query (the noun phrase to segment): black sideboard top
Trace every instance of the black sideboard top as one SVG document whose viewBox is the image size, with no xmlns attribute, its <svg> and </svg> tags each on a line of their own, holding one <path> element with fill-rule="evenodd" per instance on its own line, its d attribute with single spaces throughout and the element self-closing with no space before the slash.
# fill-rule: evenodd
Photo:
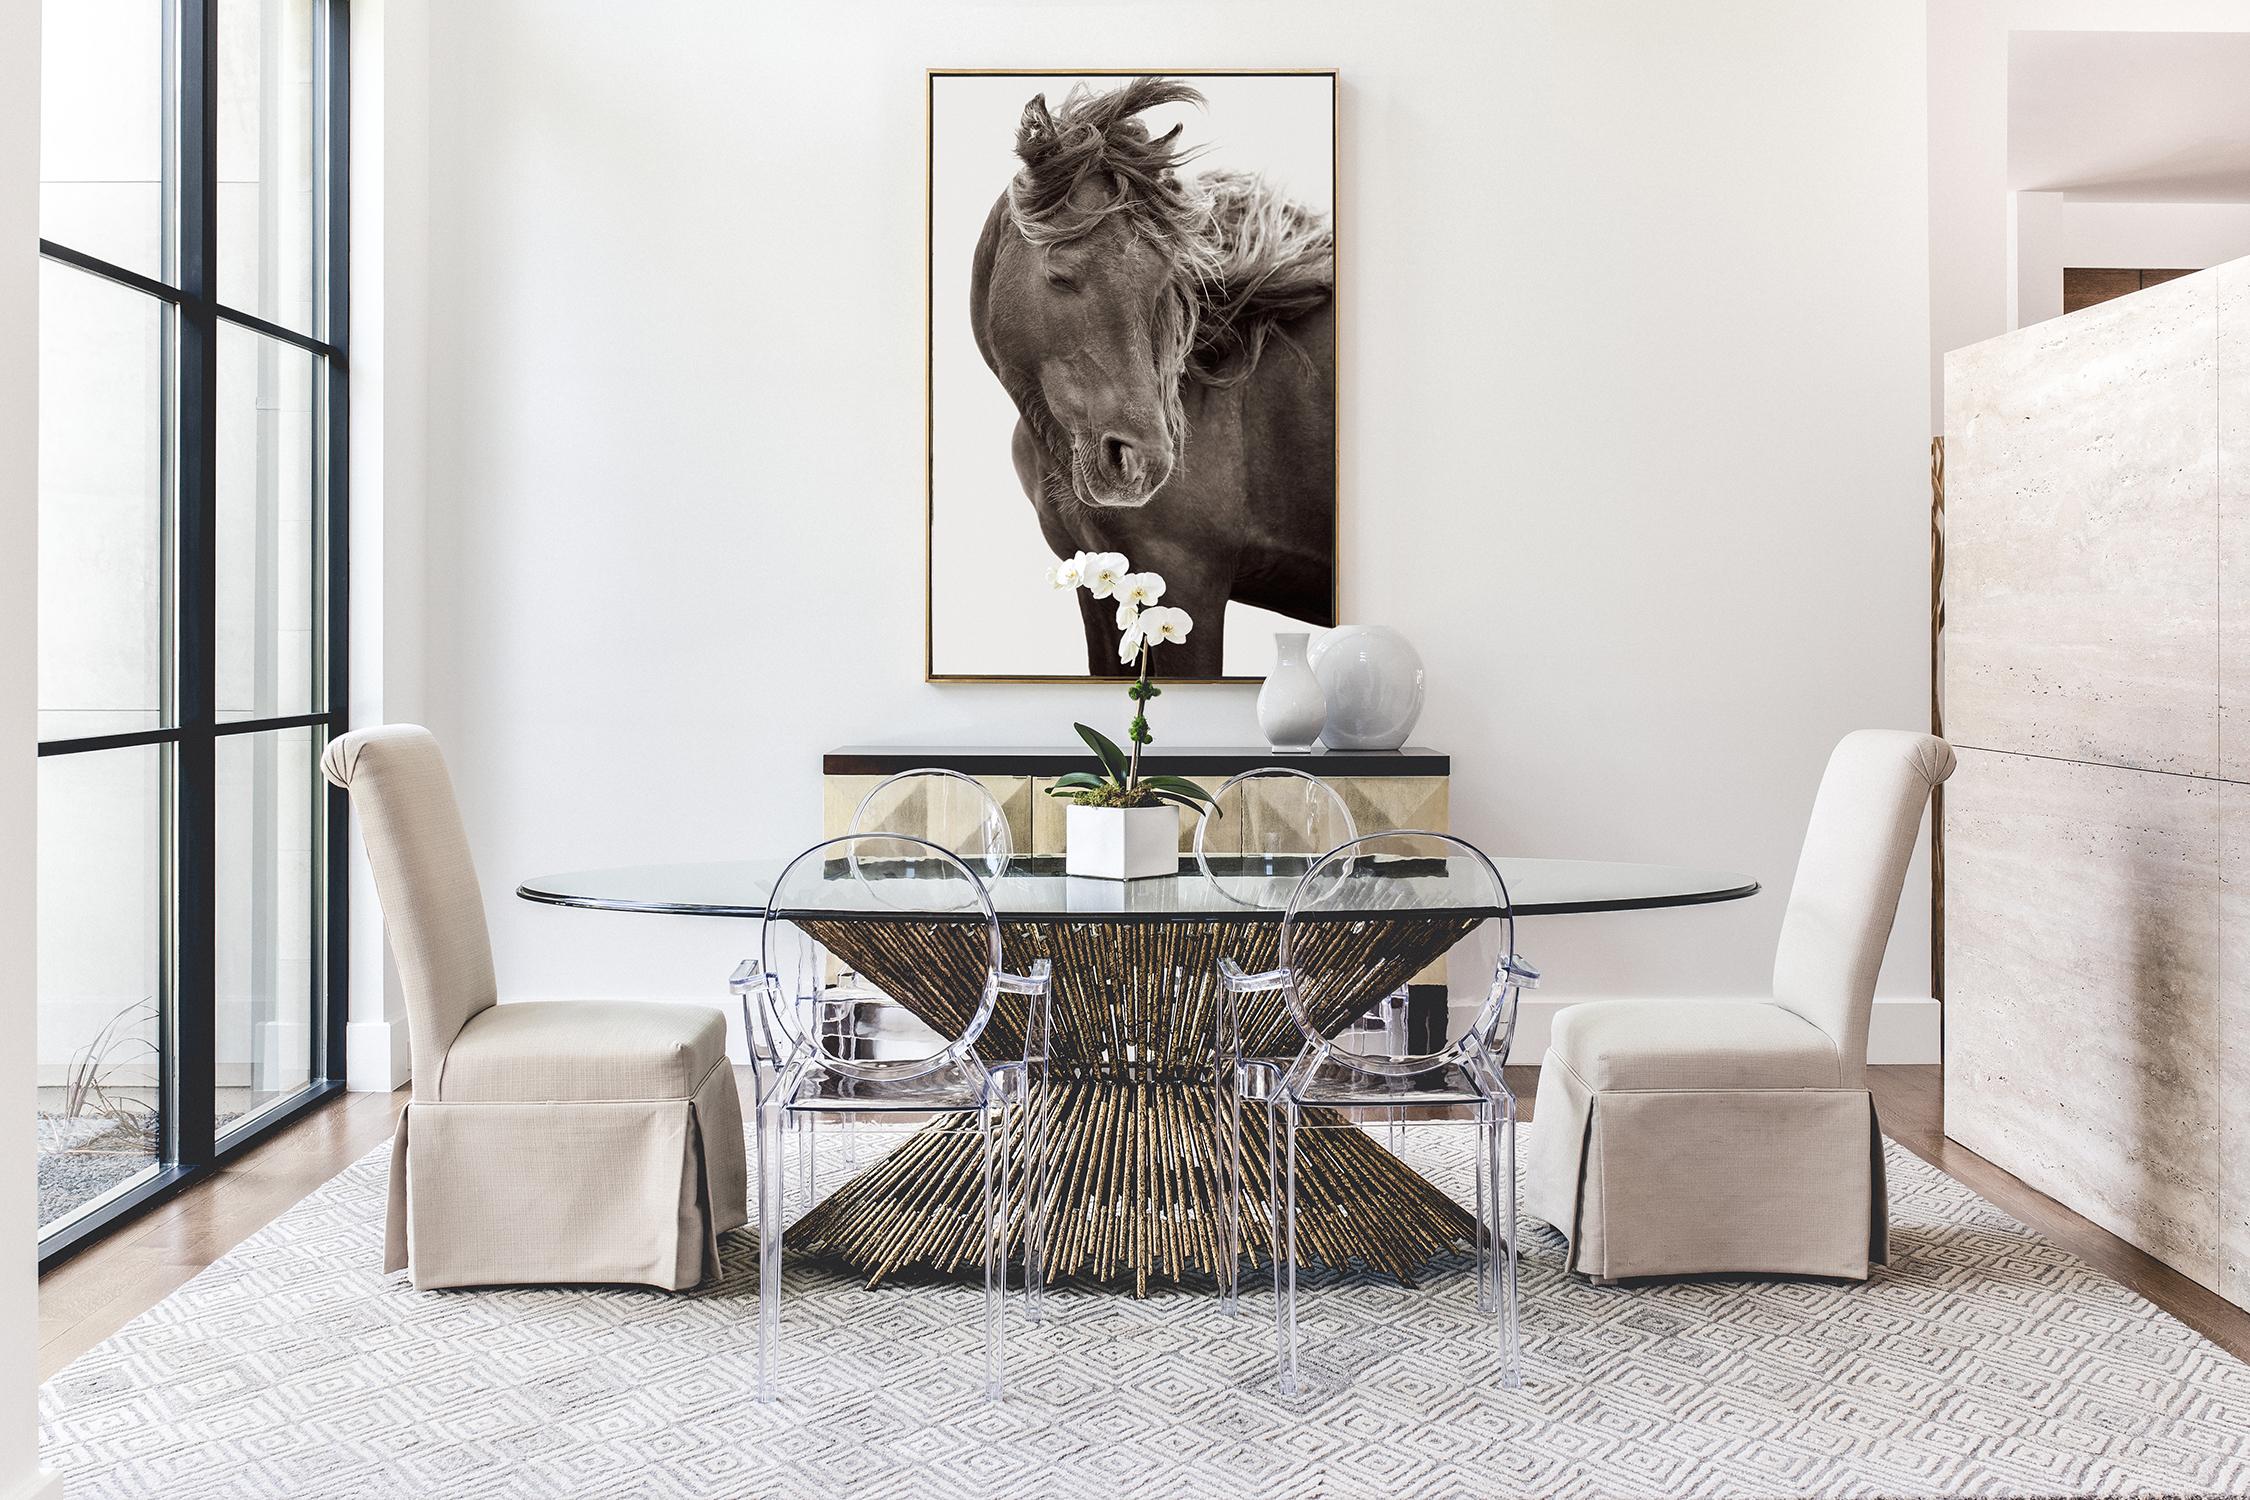
<svg viewBox="0 0 2250 1500">
<path fill-rule="evenodd" d="M 1348 751 L 1317 748 L 1308 754 L 1281 754 L 1264 747 L 1171 747 L 1159 744 L 1143 748 L 1143 767 L 1176 775 L 1229 776 L 1264 766 L 1291 766 L 1324 776 L 1357 777 L 1444 778 L 1450 775 L 1450 755 L 1413 745 L 1391 751 Z M 1052 776 L 1073 770 L 1099 770 L 1096 760 L 1084 746 L 1019 747 L 876 745 L 842 747 L 825 752 L 822 770 L 828 776 L 888 775 L 917 768 L 943 768 L 974 775 Z"/>
</svg>

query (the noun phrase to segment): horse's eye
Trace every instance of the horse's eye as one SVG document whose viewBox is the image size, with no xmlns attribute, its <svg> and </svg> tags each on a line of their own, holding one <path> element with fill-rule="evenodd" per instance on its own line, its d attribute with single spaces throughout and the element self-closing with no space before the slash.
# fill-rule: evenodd
<svg viewBox="0 0 2250 1500">
<path fill-rule="evenodd" d="M 1055 271 L 1049 271 L 1046 278 L 1049 285 L 1058 291 L 1071 292 L 1078 290 L 1078 283 L 1067 274 Z"/>
</svg>

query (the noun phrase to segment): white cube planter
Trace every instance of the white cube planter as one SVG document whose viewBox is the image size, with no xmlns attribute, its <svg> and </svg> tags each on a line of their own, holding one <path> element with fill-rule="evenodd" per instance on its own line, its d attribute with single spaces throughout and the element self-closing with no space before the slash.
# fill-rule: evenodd
<svg viewBox="0 0 2250 1500">
<path fill-rule="evenodd" d="M 1179 867 L 1179 814 L 1172 805 L 1125 808 L 1088 806 L 1072 803 L 1066 808 L 1065 868 L 1068 875 L 1111 880 L 1126 880 L 1173 875 Z"/>
</svg>

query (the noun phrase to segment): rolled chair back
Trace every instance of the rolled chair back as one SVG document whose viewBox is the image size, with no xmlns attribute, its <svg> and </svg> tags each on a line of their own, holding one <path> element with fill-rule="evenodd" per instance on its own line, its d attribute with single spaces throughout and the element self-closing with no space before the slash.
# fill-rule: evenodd
<svg viewBox="0 0 2250 1500">
<path fill-rule="evenodd" d="M 1931 790 L 1951 776 L 1956 758 L 1947 742 L 1923 733 L 1866 729 L 1845 736 L 1831 755 L 1813 806 L 1776 953 L 1772 996 L 1777 1003 L 1824 1030 L 1838 1051 L 1845 1086 L 1856 1087 L 1863 1081 L 1874 987 Z"/>
<path fill-rule="evenodd" d="M 1273 766 L 1244 771 L 1224 782 L 1198 816 L 1192 845 L 1200 872 L 1224 894 L 1258 905 L 1260 892 L 1276 891 L 1283 900 L 1294 885 L 1275 884 L 1275 876 L 1300 877 L 1321 855 L 1357 837 L 1358 830 L 1343 798 L 1328 783 L 1298 768 Z"/>
<path fill-rule="evenodd" d="M 1409 1078 L 1451 1065 L 1472 1069 L 1501 1066 L 1512 1044 L 1519 988 L 1537 975 L 1516 955 L 1512 906 L 1504 882 L 1489 858 L 1468 841 L 1444 834 L 1412 830 L 1361 835 L 1321 857 L 1299 882 L 1284 914 L 1279 945 L 1283 995 L 1304 1047 L 1299 1061 L 1317 1065 L 1331 1063 L 1374 1077 Z M 1444 985 L 1446 1022 L 1440 1044 L 1427 1051 L 1393 1052 L 1375 1035 L 1350 1025 L 1365 1010 L 1409 981 Z M 1435 964 L 1442 975 L 1419 980 Z"/>
<path fill-rule="evenodd" d="M 865 833 L 825 840 L 794 858 L 776 881 L 767 904 L 762 949 L 767 1053 L 782 1065 L 798 1062 L 867 1083 L 902 1083 L 971 1059 L 993 1016 L 1001 981 L 1001 929 L 986 886 L 960 856 L 928 840 L 887 833 Z M 907 1057 L 848 1056 L 816 1021 L 832 958 L 857 974 L 863 987 L 898 1006 L 924 1028 L 925 1035 L 902 1038 Z"/>
<path fill-rule="evenodd" d="M 983 783 L 961 772 L 945 768 L 916 768 L 890 775 L 867 793 L 856 807 L 846 833 L 893 833 L 929 841 L 955 854 L 985 881 L 1005 875 L 1014 853 L 1013 837 L 1002 805 Z"/>
<path fill-rule="evenodd" d="M 446 1054 L 464 1024 L 497 1001 L 496 981 L 482 895 L 449 773 L 435 737 L 421 726 L 400 724 L 353 731 L 332 741 L 321 758 L 326 780 L 348 792 L 356 811 L 407 1005 L 415 1098 L 437 1098 Z"/>
</svg>

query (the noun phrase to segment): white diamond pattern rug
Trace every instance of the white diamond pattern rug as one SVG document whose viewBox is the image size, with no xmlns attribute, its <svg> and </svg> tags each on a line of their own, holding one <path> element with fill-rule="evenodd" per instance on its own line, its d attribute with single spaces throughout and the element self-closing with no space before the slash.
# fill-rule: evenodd
<svg viewBox="0 0 2250 1500">
<path fill-rule="evenodd" d="M 752 1404 L 755 1241 L 729 1236 L 725 1280 L 690 1296 L 619 1288 L 420 1292 L 378 1271 L 388 1148 L 368 1156 L 56 1378 L 43 1394 L 45 1461 L 64 1472 L 72 1500 L 134 1496 L 184 1500 L 565 1497 L 1156 1500 L 1494 1500 L 1498 1497 L 2177 1497 L 2250 1495 L 2250 1369 L 1894 1145 L 1890 1151 L 1894 1262 L 1865 1286 L 1746 1278 L 1599 1289 L 1562 1273 L 1559 1238 L 1527 1226 L 1523 1278 L 1527 1388 L 1500 1390 L 1490 1321 L 1477 1316 L 1465 1259 L 1411 1291 L 1378 1280 L 1322 1278 L 1305 1290 L 1307 1358 L 1331 1372 L 1327 1393 L 1286 1401 L 1272 1387 L 1270 1283 L 1252 1283 L 1233 1322 L 1204 1294 L 1059 1292 L 1045 1327 L 1010 1322 L 1009 1400 L 988 1406 L 977 1377 L 978 1289 L 929 1283 L 878 1289 L 792 1259 L 785 1302 L 785 1398 L 772 1409 Z M 1469 1138 L 1461 1126 L 1410 1130 L 1408 1154 L 1449 1190 L 1466 1193 Z"/>
</svg>

